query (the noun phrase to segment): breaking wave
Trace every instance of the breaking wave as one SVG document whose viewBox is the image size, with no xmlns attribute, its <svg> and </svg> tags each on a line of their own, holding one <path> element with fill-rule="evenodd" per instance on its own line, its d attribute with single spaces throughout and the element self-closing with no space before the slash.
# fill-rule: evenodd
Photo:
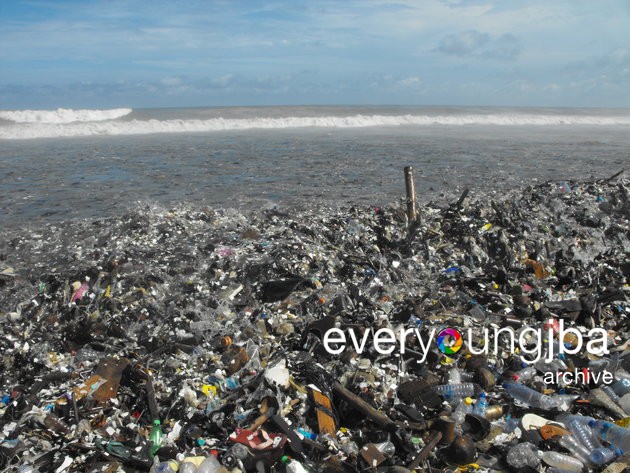
<svg viewBox="0 0 630 473">
<path fill-rule="evenodd" d="M 56 110 L 24 110 L 0 111 L 0 119 L 6 120 L 18 123 L 35 123 L 58 124 L 66 124 L 76 122 L 95 122 L 109 120 L 113 120 L 127 115 L 131 113 L 133 109 L 127 108 L 110 109 L 102 110 L 80 109 L 68 109 L 60 108 Z"/>
<path fill-rule="evenodd" d="M 2 112 L 1 117 L 7 119 L 5 113 L 17 114 L 23 113 L 30 121 L 10 126 L 0 127 L 0 139 L 20 139 L 106 135 L 131 135 L 165 133 L 207 132 L 258 129 L 319 128 L 353 128 L 387 126 L 431 126 L 438 125 L 451 126 L 474 125 L 522 126 L 592 125 L 597 126 L 630 125 L 630 116 L 566 115 L 508 114 L 406 115 L 373 115 L 289 117 L 275 118 L 266 117 L 244 118 L 230 118 L 159 120 L 158 119 L 117 121 L 112 119 L 130 113 L 131 109 L 103 110 L 72 110 L 67 114 L 60 109 L 54 112 Z M 48 122 L 41 118 L 36 120 L 37 113 L 46 113 L 51 114 Z M 19 115 L 12 115 L 11 121 L 18 121 Z"/>
</svg>

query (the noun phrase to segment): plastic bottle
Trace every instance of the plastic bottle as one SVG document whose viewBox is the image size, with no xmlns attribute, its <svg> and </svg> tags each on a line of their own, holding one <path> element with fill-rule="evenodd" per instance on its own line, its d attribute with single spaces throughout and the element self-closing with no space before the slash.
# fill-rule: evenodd
<svg viewBox="0 0 630 473">
<path fill-rule="evenodd" d="M 593 429 L 600 438 L 620 449 L 623 453 L 630 451 L 630 430 L 616 425 L 610 422 L 598 420 L 589 422 L 589 426 Z"/>
<path fill-rule="evenodd" d="M 479 396 L 479 397 L 475 403 L 473 410 L 473 413 L 483 417 L 485 417 L 486 412 L 488 407 L 488 404 L 486 395 L 487 394 L 482 392 Z"/>
<path fill-rule="evenodd" d="M 469 397 L 465 397 L 467 398 L 462 399 L 460 403 L 457 407 L 452 413 L 452 417 L 456 425 L 461 425 L 464 421 L 466 414 L 473 412 L 473 399 Z"/>
<path fill-rule="evenodd" d="M 614 374 L 615 379 L 620 381 L 621 380 L 630 381 L 630 373 L 622 369 L 618 369 Z"/>
<path fill-rule="evenodd" d="M 620 396 L 624 396 L 626 394 L 630 393 L 630 380 L 625 379 L 621 379 L 617 381 L 611 386 L 611 387 L 616 394 Z"/>
<path fill-rule="evenodd" d="M 441 385 L 435 386 L 434 390 L 439 394 L 443 396 L 447 401 L 452 399 L 470 397 L 475 395 L 475 385 L 472 383 L 459 383 L 461 384 L 445 385 Z"/>
<path fill-rule="evenodd" d="M 563 435 L 557 438 L 557 443 L 585 464 L 588 464 L 590 460 L 589 459 L 591 452 L 583 445 L 572 435 Z"/>
<path fill-rule="evenodd" d="M 504 383 L 503 386 L 507 393 L 516 400 L 533 407 L 549 410 L 553 409 L 557 407 L 557 402 L 552 399 L 552 398 L 524 385 L 516 383 Z"/>
<path fill-rule="evenodd" d="M 541 457 L 544 462 L 548 465 L 554 467 L 564 470 L 574 472 L 581 472 L 584 467 L 584 463 L 579 460 L 563 454 L 556 452 L 548 451 L 543 453 Z"/>
<path fill-rule="evenodd" d="M 525 384 L 536 376 L 538 370 L 533 366 L 528 366 L 520 370 L 513 375 L 512 379 L 517 382 Z"/>
<path fill-rule="evenodd" d="M 196 473 L 219 473 L 222 468 L 221 464 L 218 460 L 214 455 L 209 455 L 199 466 Z"/>
<path fill-rule="evenodd" d="M 569 429 L 580 443 L 589 451 L 593 452 L 592 451 L 602 446 L 601 445 L 595 436 L 593 431 L 585 425 L 581 423 L 576 419 L 572 419 L 567 425 Z"/>
<path fill-rule="evenodd" d="M 604 392 L 611 398 L 614 403 L 619 404 L 620 398 L 611 387 L 607 385 L 603 385 L 600 389 Z"/>
<path fill-rule="evenodd" d="M 197 467 L 194 463 L 185 461 L 181 463 L 179 468 L 178 473 L 196 473 L 198 468 Z"/>
<path fill-rule="evenodd" d="M 285 471 L 288 473 L 308 473 L 308 470 L 299 462 L 287 456 L 282 456 L 281 461 L 285 466 Z"/>
<path fill-rule="evenodd" d="M 310 431 L 310 430 L 299 427 L 299 428 L 296 429 L 297 432 L 306 438 L 310 439 L 311 440 L 316 440 L 317 436 L 317 434 Z"/>
<path fill-rule="evenodd" d="M 153 421 L 153 426 L 151 430 L 149 435 L 149 439 L 152 445 L 151 444 L 150 454 L 152 458 L 161 446 L 163 441 L 163 433 L 161 427 L 161 421 L 157 419 Z"/>
<path fill-rule="evenodd" d="M 607 448 L 603 447 L 598 448 L 593 450 L 589 456 L 589 460 L 596 465 L 604 465 L 609 463 L 622 454 L 621 450 L 611 446 Z"/>
<path fill-rule="evenodd" d="M 462 380 L 460 372 L 458 368 L 454 367 L 449 370 L 448 379 L 449 384 L 460 384 Z"/>
</svg>

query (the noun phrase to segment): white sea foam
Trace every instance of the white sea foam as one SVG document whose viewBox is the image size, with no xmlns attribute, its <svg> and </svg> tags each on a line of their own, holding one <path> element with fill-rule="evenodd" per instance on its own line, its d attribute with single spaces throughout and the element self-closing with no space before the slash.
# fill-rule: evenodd
<svg viewBox="0 0 630 473">
<path fill-rule="evenodd" d="M 100 110 L 82 109 L 68 109 L 60 108 L 56 110 L 24 110 L 0 111 L 0 119 L 6 120 L 18 123 L 36 123 L 59 124 L 66 124 L 76 122 L 95 122 L 120 118 L 132 112 L 131 108 L 124 108 Z"/>
<path fill-rule="evenodd" d="M 512 114 L 414 115 L 373 115 L 327 116 L 268 118 L 263 117 L 249 118 L 216 118 L 201 120 L 182 119 L 168 120 L 90 121 L 66 123 L 62 122 L 17 124 L 10 126 L 0 127 L 0 139 L 22 139 L 103 135 L 130 135 L 164 133 L 207 132 L 258 129 L 280 129 L 313 127 L 318 128 L 355 128 L 385 126 L 389 127 L 402 126 L 464 126 L 469 125 L 528 126 L 586 125 L 599 126 L 630 125 L 630 116 Z"/>
</svg>

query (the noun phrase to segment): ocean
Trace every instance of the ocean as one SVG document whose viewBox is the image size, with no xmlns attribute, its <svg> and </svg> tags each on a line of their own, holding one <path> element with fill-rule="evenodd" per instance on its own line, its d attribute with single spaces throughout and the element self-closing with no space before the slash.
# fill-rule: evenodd
<svg viewBox="0 0 630 473">
<path fill-rule="evenodd" d="M 419 202 L 454 200 L 466 186 L 473 192 L 501 192 L 523 184 L 610 176 L 630 164 L 630 109 L 509 108 L 304 106 L 300 107 L 248 107 L 90 110 L 0 111 L 0 225 L 6 228 L 83 218 L 114 216 L 131 208 L 147 205 L 165 207 L 183 204 L 221 208 L 255 209 L 263 207 L 283 208 L 352 205 L 386 205 L 404 198 L 403 166 L 413 165 Z"/>
</svg>

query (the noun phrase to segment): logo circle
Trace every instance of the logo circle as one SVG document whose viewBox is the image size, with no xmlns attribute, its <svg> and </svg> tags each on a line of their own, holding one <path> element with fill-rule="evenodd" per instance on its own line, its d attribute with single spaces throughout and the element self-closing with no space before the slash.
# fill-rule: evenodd
<svg viewBox="0 0 630 473">
<path fill-rule="evenodd" d="M 462 347 L 463 343 L 463 339 L 459 331 L 455 329 L 451 328 L 446 328 L 439 332 L 437 339 L 437 344 L 440 351 L 446 355 L 452 355 L 458 352 Z"/>
</svg>

